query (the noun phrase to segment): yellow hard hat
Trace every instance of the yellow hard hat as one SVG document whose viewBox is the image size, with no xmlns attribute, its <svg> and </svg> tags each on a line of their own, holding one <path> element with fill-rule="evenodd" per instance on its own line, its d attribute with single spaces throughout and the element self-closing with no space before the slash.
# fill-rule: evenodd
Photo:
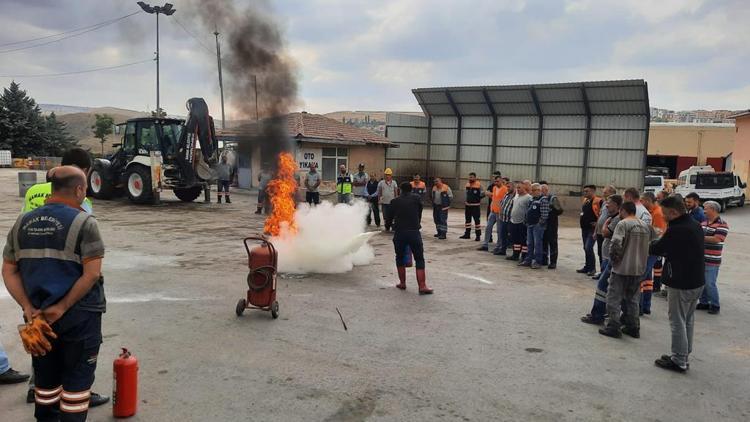
<svg viewBox="0 0 750 422">
<path fill-rule="evenodd" d="M 392 175 L 393 173 L 391 169 L 392 168 L 386 168 L 384 172 L 385 175 Z"/>
</svg>

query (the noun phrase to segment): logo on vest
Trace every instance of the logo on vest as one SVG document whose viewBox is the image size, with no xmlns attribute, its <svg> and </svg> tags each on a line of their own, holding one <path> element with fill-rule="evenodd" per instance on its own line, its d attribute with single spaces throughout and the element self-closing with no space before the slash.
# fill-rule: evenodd
<svg viewBox="0 0 750 422">
<path fill-rule="evenodd" d="M 53 236 L 56 232 L 64 229 L 64 225 L 56 218 L 51 216 L 38 216 L 32 218 L 24 224 L 21 228 L 28 236 Z M 39 224 L 38 228 L 33 226 Z"/>
</svg>

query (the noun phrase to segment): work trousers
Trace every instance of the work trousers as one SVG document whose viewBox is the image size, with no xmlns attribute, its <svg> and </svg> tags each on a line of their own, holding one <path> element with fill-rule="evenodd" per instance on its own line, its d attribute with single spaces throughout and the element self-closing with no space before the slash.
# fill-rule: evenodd
<svg viewBox="0 0 750 422">
<path fill-rule="evenodd" d="M 448 210 L 443 210 L 443 207 L 439 204 L 433 204 L 433 219 L 436 227 L 437 235 L 443 235 L 447 234 L 447 226 Z"/>
<path fill-rule="evenodd" d="M 607 310 L 608 316 L 607 323 L 607 327 L 619 330 L 621 325 L 620 321 L 621 311 L 623 312 L 625 325 L 634 328 L 639 329 L 639 320 L 638 313 L 640 285 L 643 276 L 630 276 L 620 275 L 613 272 L 610 276 L 607 294 Z M 625 308 L 623 309 L 623 303 Z"/>
<path fill-rule="evenodd" d="M 594 246 L 595 240 L 596 239 L 592 236 L 595 230 L 591 227 L 581 228 L 583 248 L 585 253 L 585 262 L 584 269 L 587 271 L 594 271 L 596 270 Z"/>
<path fill-rule="evenodd" d="M 513 250 L 514 256 L 518 256 L 520 254 L 525 255 L 527 251 L 527 226 L 523 223 L 516 224 L 511 222 L 511 237 L 513 245 Z"/>
<path fill-rule="evenodd" d="M 311 206 L 314 205 L 318 205 L 320 202 L 320 193 L 318 192 L 313 192 L 307 191 L 305 195 L 305 199 L 307 203 Z"/>
<path fill-rule="evenodd" d="M 641 289 L 640 310 L 644 313 L 650 313 L 654 287 L 653 276 L 653 270 L 658 258 L 657 256 L 649 255 L 647 259 L 647 265 L 642 278 Z"/>
<path fill-rule="evenodd" d="M 474 222 L 474 230 L 481 230 L 480 220 L 481 214 L 480 206 L 476 205 L 477 206 L 468 206 L 468 204 L 465 208 L 465 229 L 470 231 L 471 227 L 472 218 Z"/>
<path fill-rule="evenodd" d="M 498 241 L 496 244 L 494 251 L 495 252 L 505 253 L 508 247 L 512 246 L 510 235 L 511 222 L 507 222 L 499 221 L 498 226 Z"/>
<path fill-rule="evenodd" d="M 603 260 L 602 249 L 604 238 L 602 234 L 596 234 L 596 246 L 597 254 L 599 265 L 600 271 L 603 267 Z"/>
<path fill-rule="evenodd" d="M 220 198 L 224 196 L 228 198 L 229 196 L 229 191 L 230 181 L 228 180 L 219 180 L 217 184 L 217 197 Z"/>
<path fill-rule="evenodd" d="M 405 266 L 406 258 L 407 248 L 411 249 L 414 259 L 416 269 L 425 269 L 424 251 L 420 230 L 404 230 L 402 231 L 396 231 L 393 238 L 394 247 L 396 258 L 396 263 L 397 267 Z"/>
<path fill-rule="evenodd" d="M 703 290 L 703 286 L 695 289 L 685 290 L 670 288 L 667 289 L 668 315 L 670 321 L 672 361 L 683 369 L 687 367 L 689 355 L 692 351 L 694 322 L 694 315 L 698 299 L 699 299 Z"/>
<path fill-rule="evenodd" d="M 391 229 L 394 217 L 392 211 L 391 205 L 389 204 L 382 204 L 382 210 L 384 221 L 385 228 L 386 230 L 390 230 Z"/>
<path fill-rule="evenodd" d="M 99 349 L 102 340 L 101 331 L 101 313 L 71 310 L 52 326 L 59 338 L 50 340 L 53 349 L 45 355 L 32 358 L 35 381 L 35 416 L 38 421 L 46 421 L 77 422 L 86 420 L 90 396 L 90 388 L 94 381 Z"/>
<path fill-rule="evenodd" d="M 711 306 L 719 308 L 720 307 L 719 294 L 717 283 L 719 272 L 719 266 L 706 264 L 704 273 L 705 275 L 705 285 L 700 298 L 700 304 L 707 304 Z"/>
<path fill-rule="evenodd" d="M 549 220 L 544 233 L 543 244 L 543 259 L 542 264 L 556 264 L 558 259 L 558 223 L 557 218 Z"/>
<path fill-rule="evenodd" d="M 1 343 L 0 345 L 0 374 L 7 372 L 10 367 L 8 357 Z"/>
<path fill-rule="evenodd" d="M 543 259 L 543 239 L 545 228 L 545 226 L 540 224 L 535 224 L 527 226 L 527 246 L 528 252 L 524 262 L 541 264 Z"/>
<path fill-rule="evenodd" d="M 344 194 L 338 193 L 337 195 L 338 203 L 350 204 L 352 199 L 352 194 Z"/>
<path fill-rule="evenodd" d="M 609 280 L 611 273 L 611 264 L 609 260 L 605 258 L 603 262 L 603 268 L 598 280 L 593 305 L 590 314 L 594 319 L 603 321 L 606 316 L 607 292 L 608 292 Z"/>
<path fill-rule="evenodd" d="M 488 248 L 490 238 L 492 238 L 492 230 L 497 226 L 498 245 L 502 242 L 501 237 L 499 219 L 499 214 L 495 213 L 490 213 L 488 218 L 487 223 L 485 230 L 484 241 L 483 245 Z"/>
<path fill-rule="evenodd" d="M 374 220 L 376 227 L 380 227 L 381 222 L 380 215 L 380 211 L 377 198 L 372 198 L 368 200 L 369 209 L 367 219 L 367 224 L 370 225 Z"/>
</svg>

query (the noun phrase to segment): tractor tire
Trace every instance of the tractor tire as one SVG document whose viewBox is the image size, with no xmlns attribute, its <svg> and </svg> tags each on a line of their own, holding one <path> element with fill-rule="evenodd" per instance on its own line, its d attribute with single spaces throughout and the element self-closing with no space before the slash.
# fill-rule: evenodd
<svg viewBox="0 0 750 422">
<path fill-rule="evenodd" d="M 97 199 L 101 199 L 105 200 L 110 199 L 114 196 L 114 186 L 113 181 L 108 179 L 101 167 L 94 167 L 91 172 L 88 178 L 89 190 L 92 196 Z"/>
<path fill-rule="evenodd" d="M 152 188 L 150 171 L 147 167 L 140 165 L 133 165 L 126 171 L 126 192 L 132 203 L 141 204 L 152 204 L 154 200 Z"/>
<path fill-rule="evenodd" d="M 200 186 L 196 186 L 189 188 L 176 188 L 173 190 L 175 195 L 179 199 L 184 202 L 191 202 L 198 198 L 201 194 L 203 192 L 203 188 Z"/>
<path fill-rule="evenodd" d="M 719 200 L 720 209 L 720 213 L 722 213 L 726 211 L 727 205 L 727 200 Z"/>
</svg>

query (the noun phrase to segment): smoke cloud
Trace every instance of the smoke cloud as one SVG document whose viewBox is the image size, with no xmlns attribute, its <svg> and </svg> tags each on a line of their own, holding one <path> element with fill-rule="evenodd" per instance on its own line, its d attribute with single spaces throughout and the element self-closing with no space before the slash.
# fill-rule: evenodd
<svg viewBox="0 0 750 422">
<path fill-rule="evenodd" d="M 295 220 L 298 230 L 296 234 L 290 235 L 284 232 L 271 240 L 279 252 L 278 259 L 279 271 L 293 273 L 342 273 L 352 270 L 354 266 L 369 265 L 374 259 L 374 251 L 368 243 L 369 238 L 378 232 L 365 233 L 365 219 L 369 209 L 366 203 L 358 201 L 352 205 L 340 204 L 334 205 L 324 200 L 319 206 L 311 208 L 306 204 L 300 204 L 295 214 Z"/>
<path fill-rule="evenodd" d="M 262 156 L 270 158 L 291 148 L 285 119 L 281 118 L 297 103 L 298 88 L 295 63 L 285 54 L 285 41 L 280 25 L 273 16 L 269 1 L 254 1 L 241 7 L 231 0 L 192 0 L 191 10 L 206 31 L 219 31 L 222 42 L 222 62 L 225 86 L 225 95 L 234 110 L 239 113 L 241 119 L 254 120 L 256 115 L 256 81 L 258 96 L 258 117 L 264 121 L 259 127 L 264 149 Z"/>
</svg>

